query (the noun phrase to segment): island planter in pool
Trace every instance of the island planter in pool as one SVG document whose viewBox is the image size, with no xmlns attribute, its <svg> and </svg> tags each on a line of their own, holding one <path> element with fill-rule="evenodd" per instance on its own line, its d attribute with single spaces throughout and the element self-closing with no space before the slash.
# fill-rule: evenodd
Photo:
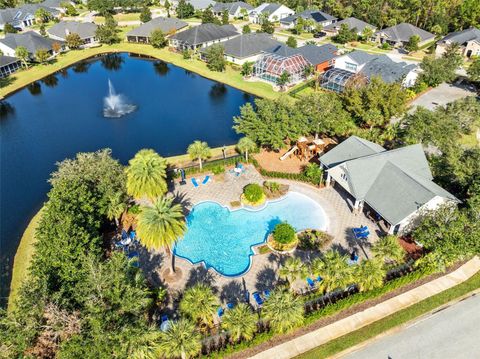
<svg viewBox="0 0 480 359">
<path fill-rule="evenodd" d="M 277 224 L 287 222 L 293 226 L 296 231 L 312 228 L 327 230 L 327 218 L 324 210 L 317 202 L 302 194 L 295 192 L 289 192 L 284 198 L 274 201 L 267 201 L 262 209 L 252 210 L 243 208 L 232 210 L 215 202 L 203 202 L 194 206 L 187 217 L 187 230 L 184 237 L 178 241 L 174 249 L 174 254 L 194 264 L 203 263 L 207 269 L 212 268 L 220 274 L 225 276 L 232 277 L 240 276 L 246 273 L 250 268 L 254 254 L 253 247 L 264 243 Z"/>
</svg>

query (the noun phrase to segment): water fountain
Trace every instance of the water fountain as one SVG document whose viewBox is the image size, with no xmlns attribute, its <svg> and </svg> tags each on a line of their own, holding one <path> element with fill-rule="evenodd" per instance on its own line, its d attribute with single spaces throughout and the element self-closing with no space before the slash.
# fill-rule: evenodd
<svg viewBox="0 0 480 359">
<path fill-rule="evenodd" d="M 104 98 L 104 117 L 113 118 L 118 118 L 132 112 L 136 109 L 136 105 L 126 103 L 125 97 L 120 94 L 117 94 L 109 78 L 108 83 L 109 91 L 108 96 Z"/>
</svg>

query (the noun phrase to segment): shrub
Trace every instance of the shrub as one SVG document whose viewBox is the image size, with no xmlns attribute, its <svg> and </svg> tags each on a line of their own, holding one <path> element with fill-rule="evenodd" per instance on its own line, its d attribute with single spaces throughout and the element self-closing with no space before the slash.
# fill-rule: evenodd
<svg viewBox="0 0 480 359">
<path fill-rule="evenodd" d="M 298 236 L 299 240 L 299 248 L 303 250 L 320 250 L 324 249 L 333 241 L 333 237 L 326 233 L 322 231 L 316 230 L 305 230 Z"/>
<path fill-rule="evenodd" d="M 263 185 L 264 185 L 264 187 L 273 193 L 275 193 L 279 191 L 280 189 L 280 184 L 276 182 L 270 181 L 265 181 Z"/>
<path fill-rule="evenodd" d="M 252 183 L 244 187 L 244 196 L 247 201 L 253 203 L 257 203 L 261 201 L 264 196 L 264 193 L 262 188 L 260 185 Z"/>
<path fill-rule="evenodd" d="M 213 166 L 212 171 L 214 175 L 218 175 L 224 173 L 225 171 L 225 170 L 224 166 L 220 165 L 218 165 L 214 167 Z"/>
<path fill-rule="evenodd" d="M 126 211 L 130 214 L 136 215 L 137 214 L 140 212 L 140 206 L 137 204 L 136 204 L 132 206 Z"/>
<path fill-rule="evenodd" d="M 273 239 L 277 242 L 283 244 L 287 244 L 291 243 L 296 239 L 295 230 L 291 225 L 285 222 L 276 225 L 274 230 L 273 233 Z"/>
</svg>

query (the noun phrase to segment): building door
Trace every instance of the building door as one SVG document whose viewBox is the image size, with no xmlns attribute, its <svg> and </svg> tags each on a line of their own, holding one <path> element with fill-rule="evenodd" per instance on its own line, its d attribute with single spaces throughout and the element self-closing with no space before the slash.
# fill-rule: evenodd
<svg viewBox="0 0 480 359">
<path fill-rule="evenodd" d="M 470 58 L 472 54 L 472 50 L 468 50 L 466 54 L 466 57 Z"/>
</svg>

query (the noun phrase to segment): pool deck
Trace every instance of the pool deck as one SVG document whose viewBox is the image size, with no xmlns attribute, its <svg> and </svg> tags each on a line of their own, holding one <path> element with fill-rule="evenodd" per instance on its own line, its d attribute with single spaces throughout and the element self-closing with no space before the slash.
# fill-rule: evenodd
<svg viewBox="0 0 480 359">
<path fill-rule="evenodd" d="M 250 271 L 239 277 L 228 277 L 221 275 L 214 270 L 206 270 L 203 264 L 192 264 L 188 260 L 175 256 L 175 265 L 177 272 L 175 278 L 170 278 L 165 275 L 171 261 L 164 252 L 149 252 L 140 249 L 140 264 L 150 281 L 157 285 L 161 283 L 167 286 L 170 294 L 175 298 L 186 286 L 190 286 L 198 282 L 206 283 L 212 286 L 223 303 L 244 299 L 245 288 L 251 293 L 273 288 L 277 283 L 279 266 L 287 259 L 289 255 L 280 255 L 272 252 L 253 256 Z M 288 184 L 291 191 L 299 192 L 318 202 L 323 208 L 327 216 L 327 230 L 335 239 L 330 247 L 349 254 L 354 247 L 361 258 L 369 255 L 369 247 L 378 237 L 377 226 L 361 213 L 354 216 L 351 210 L 353 202 L 347 193 L 340 192 L 335 188 L 317 188 L 310 185 L 293 181 L 276 179 L 276 182 Z M 198 187 L 194 187 L 189 177 L 186 185 L 180 186 L 176 180 L 173 194 L 184 206 L 188 210 L 198 203 L 204 201 L 216 201 L 222 205 L 230 207 L 231 202 L 238 201 L 245 185 L 252 183 L 262 184 L 265 180 L 252 165 L 247 165 L 244 173 L 238 176 L 228 171 L 223 175 L 217 176 L 209 175 L 213 179 L 205 185 L 201 184 L 204 176 L 197 176 Z M 362 225 L 369 226 L 371 234 L 369 241 L 358 243 L 353 236 L 351 229 Z M 307 252 L 297 250 L 292 254 L 309 261 L 311 254 Z M 300 291 L 306 290 L 306 283 L 298 281 L 293 285 L 295 290 Z"/>
</svg>

